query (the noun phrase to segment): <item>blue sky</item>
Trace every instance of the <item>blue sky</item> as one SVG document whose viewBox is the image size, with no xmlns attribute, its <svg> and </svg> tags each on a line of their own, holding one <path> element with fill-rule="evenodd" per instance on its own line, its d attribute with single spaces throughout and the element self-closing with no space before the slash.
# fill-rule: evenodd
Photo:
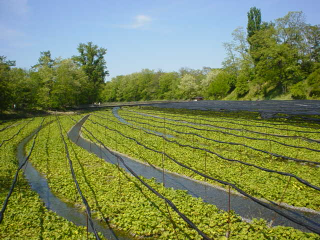
<svg viewBox="0 0 320 240">
<path fill-rule="evenodd" d="M 137 72 L 144 68 L 167 71 L 176 71 L 183 66 L 201 70 L 202 66 L 212 67 L 219 67 L 226 56 L 222 43 L 232 41 L 231 32 L 239 26 L 246 28 L 247 20 L 247 13 L 251 7 L 255 6 L 261 9 L 263 21 L 270 21 L 284 16 L 290 11 L 303 11 L 306 17 L 306 22 L 312 24 L 320 24 L 320 0 L 212 0 L 196 0 L 190 1 L 180 0 L 57 0 L 0 0 L 0 55 L 4 55 L 10 60 L 16 60 L 17 67 L 28 68 L 37 63 L 41 51 L 50 50 L 53 57 L 67 58 L 78 54 L 77 49 L 78 44 L 91 41 L 99 46 L 108 49 L 105 57 L 110 75 L 107 80 L 115 76 Z"/>
</svg>

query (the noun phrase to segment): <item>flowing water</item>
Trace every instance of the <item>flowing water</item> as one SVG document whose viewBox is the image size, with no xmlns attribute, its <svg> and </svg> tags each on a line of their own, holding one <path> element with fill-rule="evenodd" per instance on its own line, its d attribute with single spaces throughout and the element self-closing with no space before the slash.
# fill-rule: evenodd
<svg viewBox="0 0 320 240">
<path fill-rule="evenodd" d="M 34 168 L 29 161 L 24 168 L 24 173 L 26 178 L 31 186 L 32 189 L 37 192 L 47 208 L 55 212 L 59 215 L 79 226 L 87 226 L 87 218 L 85 213 L 80 212 L 74 207 L 63 202 L 52 193 L 49 187 L 46 179 Z M 110 228 L 104 223 L 94 220 L 94 225 L 96 230 L 102 233 L 107 239 L 114 240 L 128 240 L 133 238 L 129 236 L 124 234 L 117 231 L 114 231 Z M 18 145 L 17 152 L 17 156 L 20 165 L 25 159 L 25 146 L 28 142 L 35 134 L 37 130 L 30 135 L 26 138 Z M 92 230 L 89 223 L 89 231 L 92 232 Z"/>
</svg>

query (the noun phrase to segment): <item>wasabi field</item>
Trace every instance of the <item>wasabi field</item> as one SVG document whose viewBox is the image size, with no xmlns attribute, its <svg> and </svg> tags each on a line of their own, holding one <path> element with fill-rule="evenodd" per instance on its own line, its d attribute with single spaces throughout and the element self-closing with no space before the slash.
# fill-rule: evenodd
<svg viewBox="0 0 320 240">
<path fill-rule="evenodd" d="M 70 114 L 56 114 L 1 122 L 1 177 L 1 196 L 0 235 L 2 239 L 211 239 L 318 239 L 320 230 L 320 186 L 319 171 L 320 134 L 319 117 L 313 114 L 303 115 L 273 114 L 271 119 L 256 111 L 197 110 L 188 107 L 206 103 L 181 103 L 185 108 L 162 106 L 131 106 L 103 107 Z M 82 216 L 82 221 L 73 216 L 73 211 Z M 64 203 L 69 212 L 61 208 Z M 26 170 L 32 167 L 34 171 Z M 38 180 L 34 178 L 37 172 Z"/>
</svg>

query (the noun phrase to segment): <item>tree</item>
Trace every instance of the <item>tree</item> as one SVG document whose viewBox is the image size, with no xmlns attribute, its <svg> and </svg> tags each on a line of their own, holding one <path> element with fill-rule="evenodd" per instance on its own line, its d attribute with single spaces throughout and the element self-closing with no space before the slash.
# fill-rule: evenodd
<svg viewBox="0 0 320 240">
<path fill-rule="evenodd" d="M 279 43 L 278 40 L 277 29 L 272 27 L 255 34 L 251 39 L 253 43 L 262 46 L 253 52 L 252 53 L 254 58 L 260 59 L 258 63 L 255 68 L 256 73 L 255 78 L 256 83 L 260 86 L 264 85 L 270 87 L 270 86 L 277 87 L 282 87 L 282 93 L 286 93 L 288 87 L 300 81 L 301 79 L 301 68 L 297 57 L 298 55 L 298 49 L 291 45 L 286 43 Z"/>
<path fill-rule="evenodd" d="M 38 63 L 31 68 L 36 68 L 47 67 L 52 68 L 54 64 L 54 61 L 51 56 L 51 52 L 48 50 L 49 51 L 40 52 L 40 56 L 38 60 Z"/>
<path fill-rule="evenodd" d="M 90 87 L 85 72 L 70 59 L 65 59 L 57 62 L 55 66 L 55 81 L 52 93 L 51 99 L 51 108 L 64 108 L 70 106 L 78 105 L 87 102 L 86 92 L 90 92 Z"/>
<path fill-rule="evenodd" d="M 12 101 L 14 105 L 15 103 L 16 108 L 24 108 L 22 109 L 30 108 L 34 107 L 34 106 L 36 102 L 35 97 L 35 93 L 34 89 L 37 88 L 35 87 L 30 79 L 28 71 L 20 68 L 12 68 L 10 72 L 10 86 L 12 90 Z"/>
<path fill-rule="evenodd" d="M 310 25 L 306 25 L 305 29 L 306 43 L 307 46 L 306 47 L 307 49 L 306 54 L 310 61 L 313 62 L 320 62 L 320 25 L 313 25 L 315 26 Z"/>
<path fill-rule="evenodd" d="M 54 84 L 55 80 L 55 71 L 54 67 L 56 63 L 56 60 L 52 59 L 50 51 L 43 51 L 45 52 L 40 52 L 40 56 L 36 65 L 32 66 L 30 73 L 30 76 L 34 86 L 36 86 L 37 89 L 36 94 L 36 105 L 44 109 L 47 109 L 51 107 L 51 97 Z"/>
<path fill-rule="evenodd" d="M 252 7 L 247 14 L 248 19 L 247 28 L 248 38 L 252 37 L 255 33 L 261 29 L 261 10 L 255 7 Z"/>
<path fill-rule="evenodd" d="M 296 84 L 290 87 L 291 98 L 292 97 L 294 99 L 306 99 L 307 95 L 307 88 L 306 83 L 305 81 L 301 81 Z"/>
<path fill-rule="evenodd" d="M 248 18 L 247 29 L 247 36 L 248 42 L 250 46 L 250 55 L 253 51 L 257 51 L 260 46 L 252 42 L 252 38 L 256 33 L 260 31 L 261 27 L 261 11 L 255 7 L 252 7 L 247 14 Z M 254 58 L 253 56 L 254 63 L 256 64 L 259 62 L 259 58 Z"/>
<path fill-rule="evenodd" d="M 309 96 L 313 98 L 319 98 L 320 96 L 320 65 L 318 64 L 316 64 L 315 70 L 310 74 L 306 80 L 308 84 L 310 90 L 309 91 Z"/>
<path fill-rule="evenodd" d="M 151 72 L 147 72 L 150 70 L 147 70 L 145 75 L 139 72 L 137 73 L 133 73 L 128 75 L 123 78 L 121 84 L 119 84 L 119 88 L 118 92 L 122 95 L 121 97 L 122 101 L 136 101 L 140 100 L 144 97 L 147 97 L 148 93 L 147 92 L 148 81 L 149 82 L 151 78 Z M 145 96 L 142 95 L 145 94 Z"/>
<path fill-rule="evenodd" d="M 303 35 L 304 37 L 301 45 L 302 47 L 300 51 L 302 52 L 301 60 L 301 67 L 303 72 L 306 78 L 307 77 L 312 73 L 315 64 L 320 62 L 320 25 L 314 25 L 314 26 L 306 24 L 304 28 L 303 29 Z"/>
<path fill-rule="evenodd" d="M 161 99 L 171 100 L 177 98 L 177 93 L 179 82 L 179 74 L 176 72 L 167 72 L 169 73 L 164 73 L 160 76 L 159 81 L 159 87 L 158 94 L 158 98 Z"/>
<path fill-rule="evenodd" d="M 233 42 L 231 43 L 224 43 L 224 47 L 226 48 L 227 52 L 227 57 L 223 63 L 222 62 L 224 72 L 228 74 L 228 81 L 227 83 L 229 87 L 228 91 L 231 91 L 235 88 L 236 84 L 236 80 L 238 75 L 239 69 L 240 71 L 241 61 L 244 60 L 240 57 L 243 56 L 237 57 L 237 53 L 235 52 L 236 48 L 235 43 Z"/>
<path fill-rule="evenodd" d="M 237 78 L 236 87 L 236 92 L 238 96 L 238 97 L 242 97 L 249 92 L 249 86 L 248 82 L 250 81 L 250 73 L 249 73 L 246 71 L 241 71 Z"/>
<path fill-rule="evenodd" d="M 10 81 L 9 83 L 10 75 L 10 67 L 15 65 L 15 62 L 13 61 L 8 61 L 5 56 L 0 56 L 0 111 L 5 110 L 9 107 L 12 102 L 12 88 L 10 88 Z"/>
<path fill-rule="evenodd" d="M 212 69 L 206 76 L 202 81 L 201 84 L 201 90 L 202 94 L 206 97 L 208 97 L 208 89 L 210 85 L 214 80 L 215 82 L 215 80 L 217 76 L 222 70 L 218 69 Z"/>
<path fill-rule="evenodd" d="M 223 43 L 223 45 L 225 48 L 227 52 L 227 56 L 222 64 L 224 69 L 231 74 L 235 76 L 238 74 L 239 68 L 239 59 L 236 54 L 235 49 L 236 47 L 235 42 L 230 42 L 232 43 Z"/>
<path fill-rule="evenodd" d="M 182 77 L 179 86 L 180 91 L 181 89 L 181 93 L 184 99 L 188 99 L 189 98 L 194 97 L 197 95 L 199 88 L 198 84 L 197 86 L 196 78 L 193 76 L 189 74 L 187 74 Z"/>
<path fill-rule="evenodd" d="M 276 23 L 277 34 L 279 41 L 279 42 L 289 44 L 287 45 L 293 46 L 302 50 L 303 46 L 302 46 L 304 38 L 303 34 L 305 26 L 306 26 L 304 13 L 300 11 L 298 12 L 289 12 L 288 14 L 281 18 L 276 19 L 275 23 Z"/>
<path fill-rule="evenodd" d="M 222 71 L 218 73 L 213 82 L 212 81 L 208 89 L 208 93 L 207 93 L 209 97 L 213 97 L 215 99 L 221 99 L 225 97 L 229 92 L 231 88 L 230 83 L 231 82 L 233 81 L 233 76 L 229 73 L 225 71 Z"/>
<path fill-rule="evenodd" d="M 224 43 L 224 46 L 227 52 L 227 56 L 225 60 L 222 64 L 223 66 L 223 70 L 229 74 L 228 83 L 230 88 L 228 91 L 230 92 L 236 89 L 236 92 L 239 98 L 243 96 L 249 91 L 249 82 L 251 82 L 253 78 L 254 72 L 254 62 L 252 56 L 252 52 L 249 51 L 250 47 L 248 42 L 248 38 L 246 33 L 242 27 L 238 27 L 232 32 L 233 40 L 231 43 Z"/>
<path fill-rule="evenodd" d="M 146 69 L 142 69 L 141 72 L 137 73 L 137 80 L 135 81 L 131 81 L 131 84 L 138 85 L 138 95 L 136 100 L 151 100 L 152 98 L 155 94 L 158 87 L 158 79 L 155 78 L 155 74 L 154 70 Z"/>
<path fill-rule="evenodd" d="M 88 94 L 90 102 L 94 102 L 100 100 L 100 94 L 103 88 L 105 76 L 106 76 L 110 73 L 105 69 L 107 69 L 106 64 L 104 57 L 107 51 L 105 48 L 100 48 L 96 45 L 91 42 L 86 43 L 88 44 L 80 43 L 77 49 L 81 56 L 73 56 L 73 60 L 80 65 L 86 74 L 90 83 L 92 86 L 92 91 Z"/>
</svg>

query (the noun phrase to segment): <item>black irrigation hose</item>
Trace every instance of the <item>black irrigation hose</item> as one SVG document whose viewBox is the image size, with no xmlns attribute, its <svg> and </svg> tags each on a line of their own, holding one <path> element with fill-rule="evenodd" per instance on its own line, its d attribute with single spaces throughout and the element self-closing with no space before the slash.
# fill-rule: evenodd
<svg viewBox="0 0 320 240">
<path fill-rule="evenodd" d="M 176 160 L 168 155 L 164 152 L 153 149 L 146 146 L 135 139 L 130 137 L 126 136 L 120 132 L 114 129 L 110 129 L 109 127 L 96 123 L 97 124 L 110 130 L 118 133 L 122 136 L 128 139 L 133 140 L 137 144 L 143 147 L 148 150 L 161 154 L 165 155 L 168 158 L 173 161 L 177 164 L 189 170 L 190 170 L 203 177 L 220 183 L 224 185 L 230 186 L 243 195 L 249 198 L 255 202 L 275 212 L 291 221 L 304 227 L 315 233 L 320 234 L 320 230 L 308 225 L 288 215 L 282 211 L 275 208 L 252 196 L 244 191 L 233 184 L 222 180 L 213 178 L 194 169 Z M 95 124 L 93 120 L 89 120 Z"/>
<path fill-rule="evenodd" d="M 199 229 L 198 228 L 189 218 L 179 211 L 179 210 L 172 201 L 171 201 L 165 197 L 140 178 L 125 162 L 121 156 L 111 151 L 98 139 L 88 130 L 83 126 L 84 129 L 97 141 L 110 153 L 114 156 L 118 158 L 121 162 L 135 178 L 136 178 L 145 186 L 152 192 L 157 196 L 165 201 L 181 218 L 192 228 L 198 232 L 198 234 L 202 236 L 203 238 L 204 239 L 209 240 L 211 239 Z"/>
<path fill-rule="evenodd" d="M 155 166 L 146 159 L 143 160 L 148 163 L 151 167 L 155 168 Z M 133 151 L 126 146 L 124 147 L 132 153 L 134 153 L 134 151 Z M 116 139 L 115 139 L 110 136 L 108 138 L 112 139 L 112 141 L 116 141 Z M 69 116 L 75 123 L 76 121 L 76 120 Z M 96 115 L 93 114 L 89 114 L 94 116 Z"/>
<path fill-rule="evenodd" d="M 257 138 L 240 135 L 239 135 L 232 133 L 226 132 L 219 130 L 206 129 L 194 127 L 188 125 L 184 125 L 167 122 L 165 123 L 168 124 L 175 126 L 181 127 L 185 127 L 200 131 L 213 132 L 215 132 L 233 136 L 235 137 L 244 138 L 251 140 L 268 141 L 276 143 L 284 146 L 296 148 L 300 149 L 304 149 L 312 151 L 319 152 L 320 150 L 310 148 L 306 147 L 292 145 L 280 142 L 272 139 L 262 138 Z M 151 120 L 151 121 L 159 123 L 164 123 L 159 121 L 154 120 Z M 134 118 L 138 118 L 140 117 L 136 117 Z M 145 118 L 141 118 L 139 119 L 143 119 Z M 127 116 L 129 115 L 124 114 Z M 132 117 L 131 115 L 128 116 Z"/>
<path fill-rule="evenodd" d="M 276 126 L 289 126 L 303 128 L 308 128 L 319 129 L 318 125 L 317 127 L 313 126 L 312 127 L 306 126 L 302 126 L 296 125 L 294 124 L 301 123 L 307 123 L 304 121 L 300 121 L 294 120 L 296 121 L 291 120 L 289 125 L 289 123 L 279 123 L 265 122 L 265 124 Z M 267 121 L 264 119 L 256 120 L 252 120 L 241 118 L 239 119 L 244 120 L 245 120 L 249 122 L 260 123 L 263 121 Z M 228 118 L 220 117 L 222 119 L 229 120 Z"/>
<path fill-rule="evenodd" d="M 221 123 L 228 123 L 236 125 L 251 127 L 264 128 L 274 129 L 279 130 L 289 131 L 293 132 L 306 133 L 311 133 L 320 134 L 320 131 L 308 131 L 296 130 L 288 129 L 273 127 L 262 125 L 251 125 L 234 122 L 230 121 L 212 120 L 207 119 L 199 117 L 200 118 L 186 117 L 181 117 L 182 119 L 186 118 L 196 120 L 211 122 L 216 123 L 214 122 Z M 138 114 L 142 115 L 145 114 L 137 111 L 130 110 L 127 110 L 127 111 L 132 112 L 134 112 Z M 157 115 L 146 114 L 146 115 L 155 116 Z M 169 115 L 173 115 L 173 116 L 175 115 L 171 114 Z"/>
<path fill-rule="evenodd" d="M 170 140 L 163 136 L 162 136 L 146 131 L 142 130 L 146 133 L 155 136 L 163 138 L 166 142 L 174 143 L 182 147 L 187 147 L 198 150 L 204 151 L 211 154 L 215 155 L 220 158 L 227 161 L 240 163 L 241 164 L 256 168 L 263 171 L 272 173 L 276 173 L 280 175 L 289 176 L 294 178 L 303 184 L 307 186 L 316 190 L 320 191 L 320 187 L 316 186 L 301 178 L 293 174 L 279 171 L 273 170 L 266 168 L 260 167 L 256 165 L 249 163 L 244 162 L 239 160 L 227 158 L 219 154 L 204 148 L 194 147 L 190 145 L 181 144 L 178 142 L 174 140 Z M 126 124 L 120 123 L 117 124 L 128 126 L 127 127 L 137 130 L 137 128 L 135 128 Z M 95 122 L 90 119 L 89 118 L 90 121 L 103 127 L 107 127 L 97 122 Z M 137 141 L 133 138 L 128 137 L 124 135 L 123 135 L 124 137 L 129 138 L 132 140 Z M 123 134 L 118 131 L 117 132 L 122 135 Z"/>
<path fill-rule="evenodd" d="M 296 119 L 292 119 L 293 116 L 289 117 L 276 117 L 273 119 L 277 118 L 282 119 L 282 118 L 286 119 L 290 119 L 291 118 L 290 124 L 289 123 L 285 123 L 263 122 L 265 124 L 276 126 L 295 126 L 301 128 L 311 128 L 320 129 L 318 126 L 316 128 L 315 126 L 311 127 L 307 126 L 298 126 L 294 124 L 301 123 L 305 123 L 307 122 L 302 119 L 306 120 L 310 120 L 309 124 L 310 123 L 316 121 L 315 125 L 316 124 L 318 125 L 319 123 L 318 124 L 319 119 L 315 120 L 311 118 L 309 118 L 301 117 L 302 120 L 300 120 Z M 249 122 L 260 123 L 263 121 L 265 121 L 265 119 L 258 119 L 254 120 L 238 117 L 242 120 L 248 121 Z M 230 118 L 224 117 L 219 117 L 220 119 L 229 120 L 230 120 Z M 154 109 L 150 111 L 159 111 L 158 109 Z M 130 111 L 140 113 L 137 111 L 131 110 L 127 110 Z M 168 110 L 168 108 L 163 108 L 165 109 L 164 111 Z M 174 115 L 174 113 L 169 113 L 170 115 Z M 218 111 L 211 110 L 211 111 L 216 112 Z M 172 110 L 172 108 L 169 108 L 169 110 Z M 194 109 L 188 109 L 191 110 L 196 110 Z M 160 112 L 164 112 L 162 111 L 160 110 Z M 278 120 L 277 122 L 279 122 Z"/>
<path fill-rule="evenodd" d="M 232 142 L 228 142 L 216 140 L 211 138 L 208 138 L 198 134 L 190 132 L 182 132 L 166 127 L 161 126 L 157 126 L 142 122 L 137 121 L 130 119 L 131 120 L 126 120 L 128 121 L 136 123 L 150 126 L 156 128 L 163 128 L 179 134 L 192 135 L 197 136 L 204 139 L 215 142 L 220 143 L 231 145 L 241 146 L 257 151 L 265 153 L 271 155 L 275 157 L 283 158 L 289 160 L 306 163 L 320 165 L 320 162 L 317 162 L 308 160 L 304 160 L 290 157 L 282 155 L 275 153 L 270 152 L 265 150 L 255 148 L 244 144 Z M 313 151 L 320 152 L 320 150 L 313 149 L 307 148 L 309 150 Z M 294 147 L 298 148 L 302 148 L 304 147 L 295 146 Z M 94 116 L 98 116 L 100 115 L 96 115 Z"/>
<path fill-rule="evenodd" d="M 168 118 L 165 118 L 166 120 L 184 123 L 188 123 L 194 125 L 199 125 L 222 129 L 238 131 L 244 131 L 253 133 L 258 134 L 270 136 L 280 137 L 285 138 L 300 138 L 308 141 L 320 143 L 320 141 L 318 140 L 307 138 L 308 137 L 298 136 L 287 135 L 273 134 L 265 133 L 251 130 L 235 128 L 220 127 L 220 126 L 208 124 L 198 124 L 191 122 L 186 121 L 184 120 L 180 120 Z M 127 111 L 131 112 L 135 112 L 139 114 L 140 115 L 142 115 L 160 119 L 164 119 L 164 118 L 159 116 L 148 114 L 146 114 L 130 110 Z M 306 132 L 307 133 L 320 133 L 320 132 Z M 284 129 L 283 130 L 290 131 L 294 131 L 296 130 L 292 130 Z M 299 132 L 304 132 L 306 131 L 296 131 Z M 238 124 L 241 125 L 243 124 Z"/>
<path fill-rule="evenodd" d="M 57 116 L 56 115 L 59 125 L 60 133 L 65 147 L 66 155 L 67 158 L 69 163 L 70 169 L 72 176 L 74 182 L 76 186 L 78 192 L 81 197 L 82 201 L 86 208 L 87 215 L 92 229 L 95 235 L 96 239 L 100 240 L 100 238 L 94 226 L 91 215 L 91 211 L 87 201 L 85 197 L 83 195 L 77 180 L 75 174 L 73 167 L 72 161 L 70 158 L 70 157 L 67 144 L 64 138 L 62 129 L 59 117 Z"/>
<path fill-rule="evenodd" d="M 30 122 L 34 120 L 34 118 L 29 121 L 24 125 L 13 135 L 9 138 L 2 141 L 0 145 L 0 147 L 6 142 L 11 140 L 20 133 L 22 129 L 26 127 Z"/>
<path fill-rule="evenodd" d="M 274 153 L 259 149 L 243 144 L 231 142 L 227 142 L 216 140 L 202 136 L 198 134 L 189 132 L 190 133 L 180 132 L 167 127 L 160 126 L 156 126 L 146 123 L 144 123 L 136 121 L 130 119 L 130 120 L 127 121 L 131 121 L 137 123 L 148 125 L 154 127 L 160 128 L 164 128 L 177 133 L 181 134 L 185 134 L 194 135 L 207 140 L 216 142 L 221 143 L 223 143 L 231 145 L 237 145 L 242 146 L 258 151 L 268 154 L 272 155 L 272 156 L 294 161 L 299 162 L 311 164 L 320 165 L 320 162 L 313 161 L 294 158 Z M 313 149 L 305 147 L 290 145 L 279 142 L 272 140 L 270 140 L 269 141 L 278 143 L 282 145 L 295 148 L 311 150 L 311 151 L 320 152 L 320 150 Z M 170 123 L 168 123 L 175 126 L 186 127 L 187 127 L 198 130 L 203 130 L 208 131 L 205 129 L 201 129 L 189 126 Z M 93 114 L 93 116 L 96 116 L 104 119 L 108 119 L 102 116 Z M 159 123 L 163 123 L 164 122 L 154 121 L 156 120 L 151 120 L 151 121 Z M 269 139 L 253 139 L 256 140 L 267 140 Z M 133 117 L 139 119 L 143 119 L 145 118 Z M 251 140 L 251 137 L 247 137 L 243 136 L 241 137 L 250 138 Z M 210 131 L 214 131 L 216 132 L 216 130 L 207 130 Z M 110 121 L 114 122 L 116 121 L 114 121 L 110 119 Z M 233 136 L 234 134 L 229 133 Z M 217 132 L 221 132 L 222 131 L 217 131 Z"/>
<path fill-rule="evenodd" d="M 170 121 L 172 121 L 189 124 L 196 125 L 207 126 L 209 127 L 222 129 L 236 131 L 244 131 L 257 134 L 269 136 L 273 136 L 283 138 L 299 138 L 312 142 L 320 143 L 320 140 L 317 140 L 304 137 L 300 136 L 294 136 L 282 135 L 265 133 L 249 130 L 245 129 L 231 128 L 222 127 L 210 124 L 196 124 L 192 122 L 178 120 L 167 118 L 146 114 L 142 114 L 142 115 L 149 116 L 154 118 L 163 119 Z"/>
<path fill-rule="evenodd" d="M 15 187 L 17 180 L 19 172 L 22 169 L 29 159 L 31 155 L 35 145 L 35 142 L 38 136 L 39 131 L 43 128 L 42 127 L 43 123 L 45 119 L 44 117 L 40 124 L 36 132 L 36 134 L 33 140 L 33 142 L 30 150 L 27 156 L 24 161 L 18 168 L 16 172 L 11 186 L 8 194 L 3 204 L 3 206 L 0 212 L 0 223 L 1 223 L 4 217 L 4 215 L 7 205 Z"/>
<path fill-rule="evenodd" d="M 9 124 L 5 127 L 1 129 L 0 128 L 0 132 L 1 132 L 11 127 L 16 124 L 17 127 L 19 125 L 23 123 L 21 122 L 17 124 L 15 123 Z"/>
</svg>

